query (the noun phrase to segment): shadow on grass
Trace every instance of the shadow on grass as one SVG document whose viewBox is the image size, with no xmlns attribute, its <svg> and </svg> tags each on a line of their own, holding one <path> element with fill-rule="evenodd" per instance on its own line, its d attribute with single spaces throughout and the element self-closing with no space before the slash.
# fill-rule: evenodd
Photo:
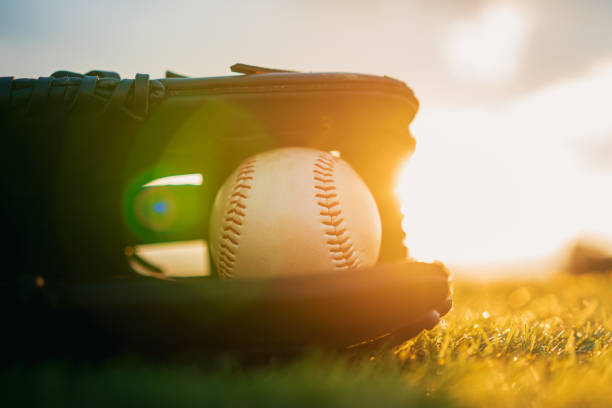
<svg viewBox="0 0 612 408">
<path fill-rule="evenodd" d="M 192 365 L 164 365 L 127 359 L 110 361 L 97 364 L 74 364 L 63 361 L 50 362 L 32 367 L 13 366 L 0 374 L 4 400 L 9 402 L 8 406 L 82 407 L 139 406 L 152 406 L 195 407 L 214 406 L 251 407 L 255 406 L 276 407 L 315 407 L 320 406 L 357 407 L 443 407 L 454 406 L 451 401 L 438 393 L 431 397 L 424 389 L 411 388 L 407 385 L 400 370 L 395 366 L 382 362 L 364 360 L 356 362 L 341 358 L 313 355 L 288 362 L 274 362 L 249 368 L 227 359 L 204 367 Z"/>
</svg>

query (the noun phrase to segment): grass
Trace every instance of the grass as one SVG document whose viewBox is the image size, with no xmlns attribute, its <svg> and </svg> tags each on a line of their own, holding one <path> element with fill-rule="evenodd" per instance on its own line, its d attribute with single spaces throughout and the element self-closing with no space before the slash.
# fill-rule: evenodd
<svg viewBox="0 0 612 408">
<path fill-rule="evenodd" d="M 439 327 L 404 344 L 397 352 L 396 357 L 404 372 L 407 384 L 424 387 L 431 393 L 444 392 L 467 406 L 528 407 L 585 406 L 612 406 L 612 396 L 609 391 L 612 384 L 612 280 L 607 277 L 588 276 L 577 278 L 565 276 L 538 283 L 456 284 L 456 307 Z"/>
<path fill-rule="evenodd" d="M 202 365 L 175 363 L 171 365 L 122 359 L 91 365 L 53 362 L 31 369 L 15 367 L 0 373 L 4 401 L 13 400 L 23 405 L 107 407 L 111 404 L 153 406 L 345 406 L 424 406 L 439 407 L 454 406 L 539 407 L 612 406 L 612 280 L 606 276 L 578 278 L 563 276 L 548 281 L 486 284 L 459 282 L 455 285 L 455 308 L 433 331 L 426 332 L 393 350 L 381 349 L 367 354 L 347 355 L 313 354 L 290 361 L 274 361 L 254 366 L 245 366 L 227 359 Z"/>
</svg>

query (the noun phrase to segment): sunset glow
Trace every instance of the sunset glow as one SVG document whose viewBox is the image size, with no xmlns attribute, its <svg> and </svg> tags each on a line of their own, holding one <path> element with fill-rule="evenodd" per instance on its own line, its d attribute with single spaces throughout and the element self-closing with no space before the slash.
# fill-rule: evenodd
<svg viewBox="0 0 612 408">
<path fill-rule="evenodd" d="M 82 74 L 94 68 L 116 71 L 124 78 L 133 78 L 136 72 L 149 74 L 151 79 L 163 77 L 166 69 L 193 77 L 232 76 L 228 68 L 237 62 L 303 72 L 350 72 L 397 78 L 411 88 L 421 104 L 410 129 L 417 144 L 413 155 L 404 167 L 397 190 L 403 201 L 406 244 L 412 256 L 424 260 L 438 259 L 454 266 L 494 265 L 559 257 L 569 244 L 585 237 L 612 239 L 612 152 L 610 100 L 612 93 L 612 24 L 612 5 L 606 2 L 540 2 L 497 0 L 470 2 L 361 2 L 350 7 L 341 2 L 188 2 L 169 13 L 157 13 L 158 7 L 143 8 L 137 3 L 112 1 L 104 4 L 61 0 L 31 7 L 22 2 L 7 3 L 3 11 L 2 77 L 37 78 L 65 68 Z M 189 155 L 195 166 L 155 174 L 163 177 L 139 186 L 146 196 L 165 186 L 208 186 L 191 149 L 177 150 L 175 146 L 208 140 L 203 133 L 192 139 L 192 127 L 211 125 L 195 121 L 180 127 L 164 159 L 171 165 Z M 168 219 L 172 200 L 147 202 L 150 217 Z M 295 129 L 295 134 L 307 136 L 314 128 L 313 145 L 320 122 L 327 127 L 328 114 L 305 119 L 309 127 Z M 325 134 L 322 149 L 338 148 L 349 162 L 362 159 L 335 145 L 334 139 L 354 136 Z M 87 15 L 113 24 L 99 25 L 95 36 L 81 35 L 90 31 Z M 175 27 L 171 34 L 150 27 Z M 222 32 L 222 40 L 201 43 L 203 38 L 218 38 Z M 380 174 L 382 184 L 396 175 Z M 374 167 L 381 158 L 370 154 Z"/>
<path fill-rule="evenodd" d="M 412 256 L 424 260 L 438 259 L 455 264 L 478 264 L 537 259 L 553 254 L 575 238 L 584 235 L 604 235 L 612 230 L 610 176 L 599 169 L 604 164 L 588 158 L 597 157 L 598 144 L 604 146 L 605 136 L 612 133 L 612 118 L 606 101 L 612 91 L 612 67 L 599 67 L 579 78 L 559 83 L 513 101 L 497 110 L 474 109 L 441 111 L 423 109 L 412 128 L 419 142 L 415 155 L 407 164 L 402 174 L 398 192 L 403 202 L 408 247 Z M 587 156 L 581 159 L 579 152 Z"/>
</svg>

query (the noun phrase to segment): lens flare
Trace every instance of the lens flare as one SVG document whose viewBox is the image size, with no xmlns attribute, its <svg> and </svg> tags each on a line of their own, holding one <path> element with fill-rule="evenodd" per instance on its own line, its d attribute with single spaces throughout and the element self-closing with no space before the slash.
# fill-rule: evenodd
<svg viewBox="0 0 612 408">
<path fill-rule="evenodd" d="M 157 213 L 160 214 L 164 214 L 167 210 L 167 203 L 164 201 L 158 201 L 160 202 L 156 202 L 153 206 L 153 210 Z"/>
</svg>

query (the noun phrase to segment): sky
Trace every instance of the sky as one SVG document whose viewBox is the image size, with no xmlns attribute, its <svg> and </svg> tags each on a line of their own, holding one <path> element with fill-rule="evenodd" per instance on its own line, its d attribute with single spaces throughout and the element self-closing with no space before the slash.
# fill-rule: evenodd
<svg viewBox="0 0 612 408">
<path fill-rule="evenodd" d="M 407 244 L 413 256 L 423 260 L 438 259 L 452 265 L 480 266 L 543 259 L 554 255 L 580 236 L 612 237 L 612 43 L 612 2 L 599 0 L 585 2 L 564 0 L 536 1 L 343 1 L 175 1 L 2 1 L 0 8 L 0 76 L 44 77 L 59 69 L 83 72 L 93 69 L 113 70 L 128 78 L 140 71 L 161 78 L 167 69 L 192 76 L 227 75 L 235 62 L 303 71 L 347 71 L 391 76 L 406 82 L 415 92 L 422 105 L 412 128 L 417 141 L 416 153 L 403 171 L 398 191 L 404 203 Z"/>
</svg>

